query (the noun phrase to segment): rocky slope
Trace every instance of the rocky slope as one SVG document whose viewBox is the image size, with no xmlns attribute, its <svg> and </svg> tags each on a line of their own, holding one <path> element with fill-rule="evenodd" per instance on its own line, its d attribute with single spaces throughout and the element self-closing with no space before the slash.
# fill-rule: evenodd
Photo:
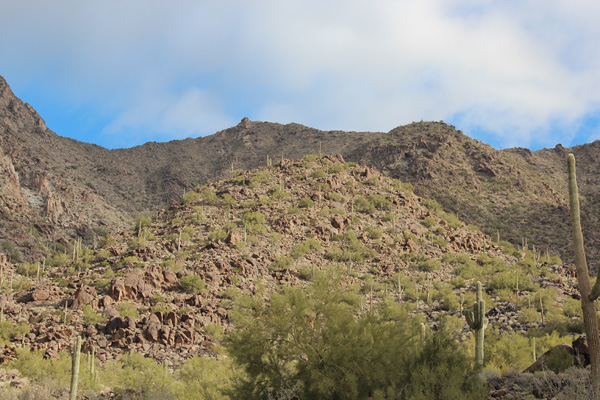
<svg viewBox="0 0 600 400">
<path fill-rule="evenodd" d="M 184 195 L 183 203 L 161 212 L 151 221 L 140 217 L 125 230 L 98 239 L 96 250 L 82 246 L 53 250 L 43 265 L 2 261 L 0 279 L 1 332 L 0 362 L 12 360 L 20 346 L 42 350 L 47 358 L 61 358 L 76 334 L 84 335 L 84 353 L 93 348 L 100 365 L 127 352 L 139 352 L 176 368 L 186 359 L 203 354 L 219 355 L 221 333 L 231 330 L 229 315 L 239 293 L 257 294 L 260 285 L 266 296 L 283 286 L 306 286 L 318 271 L 333 269 L 344 275 L 344 284 L 361 287 L 364 312 L 387 300 L 399 303 L 433 330 L 450 325 L 461 340 L 469 340 L 470 333 L 460 311 L 474 302 L 474 281 L 483 281 L 490 325 L 487 335 L 538 335 L 540 354 L 548 348 L 548 331 L 581 332 L 580 319 L 572 304 L 577 295 L 573 271 L 553 258 L 498 242 L 442 210 L 436 202 L 413 194 L 411 186 L 373 168 L 347 162 L 341 157 L 311 155 L 295 161 L 284 159 L 271 166 L 249 171 L 235 170 L 230 178 L 199 186 Z M 497 399 L 508 393 L 500 379 L 493 390 Z M 528 349 L 523 357 L 527 366 L 531 362 Z"/>
<path fill-rule="evenodd" d="M 599 261 L 600 235 L 599 220 L 598 142 L 567 149 L 559 145 L 555 148 L 532 152 L 525 149 L 496 150 L 441 122 L 420 122 L 397 128 L 387 133 L 321 131 L 296 124 L 281 124 L 243 120 L 236 126 L 207 137 L 162 143 L 149 143 L 130 149 L 110 150 L 60 137 L 46 128 L 42 119 L 32 108 L 15 97 L 4 80 L 0 78 L 0 175 L 4 182 L 0 198 L 5 217 L 0 232 L 4 253 L 10 256 L 20 252 L 26 256 L 41 252 L 41 242 L 71 239 L 81 235 L 91 245 L 95 232 L 115 229 L 131 223 L 132 217 L 141 212 L 149 215 L 178 202 L 184 192 L 198 184 L 229 177 L 232 169 L 250 169 L 266 164 L 267 159 L 298 158 L 310 153 L 341 154 L 346 160 L 376 167 L 403 181 L 415 183 L 416 193 L 438 200 L 444 209 L 478 226 L 486 233 L 519 244 L 526 240 L 539 248 L 560 251 L 564 259 L 570 259 L 568 217 L 566 203 L 566 153 L 573 151 L 578 159 L 584 228 L 592 266 Z"/>
<path fill-rule="evenodd" d="M 253 293 L 259 281 L 269 292 L 281 285 L 305 285 L 319 269 L 338 268 L 346 275 L 346 283 L 362 286 L 365 296 L 364 309 L 386 299 L 405 303 L 416 314 L 423 314 L 434 328 L 442 314 L 460 318 L 461 293 L 470 305 L 474 280 L 489 283 L 490 319 L 499 330 L 524 332 L 539 325 L 539 321 L 518 322 L 521 300 L 549 285 L 558 289 L 552 304 L 546 304 L 546 311 L 559 307 L 565 296 L 577 296 L 572 275 L 560 265 L 549 266 L 551 259 L 492 242 L 487 235 L 466 226 L 455 217 L 440 210 L 436 203 L 414 195 L 404 183 L 385 177 L 375 169 L 344 163 L 341 158 L 326 157 L 293 162 L 286 159 L 278 166 L 240 173 L 236 177 L 201 186 L 185 195 L 186 203 L 163 212 L 153 221 L 139 221 L 137 227 L 101 239 L 97 250 L 79 248 L 67 255 L 58 250 L 44 265 L 3 263 L 0 304 L 5 320 L 28 326 L 29 333 L 12 335 L 12 344 L 2 346 L 2 359 L 10 359 L 17 343 L 45 350 L 50 357 L 57 357 L 77 331 L 85 335 L 88 348 L 93 345 L 101 362 L 115 357 L 122 351 L 136 350 L 160 359 L 168 358 L 175 364 L 186 358 L 213 350 L 217 331 L 229 329 L 228 310 L 233 306 L 235 289 Z M 521 286 L 514 287 L 514 271 L 520 271 Z M 541 274 L 538 269 L 542 261 L 546 262 Z M 467 336 L 466 326 L 460 329 Z"/>
</svg>

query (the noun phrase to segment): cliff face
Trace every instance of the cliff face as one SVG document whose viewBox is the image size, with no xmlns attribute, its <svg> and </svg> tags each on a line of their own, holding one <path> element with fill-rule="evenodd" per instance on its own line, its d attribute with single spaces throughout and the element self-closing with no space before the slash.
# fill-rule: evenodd
<svg viewBox="0 0 600 400">
<path fill-rule="evenodd" d="M 31 106 L 16 98 L 5 81 L 0 77 L 0 178 L 3 182 L 0 192 L 0 208 L 3 218 L 0 228 L 0 240 L 7 255 L 16 260 L 41 256 L 45 245 L 49 241 L 68 242 L 72 236 L 83 236 L 92 239 L 94 232 L 101 234 L 104 228 L 117 229 L 132 220 L 128 214 L 112 206 L 99 194 L 94 192 L 92 185 L 75 172 L 78 168 L 77 161 L 92 156 L 90 150 L 96 150 L 94 156 L 100 158 L 104 149 L 60 137 L 47 128 L 44 121 Z"/>
</svg>

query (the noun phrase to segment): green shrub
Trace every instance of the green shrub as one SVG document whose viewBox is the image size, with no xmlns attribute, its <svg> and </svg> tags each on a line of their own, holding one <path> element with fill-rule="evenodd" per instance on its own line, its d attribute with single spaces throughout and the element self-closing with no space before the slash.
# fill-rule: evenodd
<svg viewBox="0 0 600 400">
<path fill-rule="evenodd" d="M 338 173 L 347 170 L 348 168 L 349 167 L 344 164 L 335 164 L 331 166 L 330 166 L 328 170 L 329 173 Z"/>
<path fill-rule="evenodd" d="M 142 229 L 151 225 L 152 221 L 150 218 L 144 215 L 140 215 L 136 217 L 135 221 L 134 232 L 139 233 Z"/>
<path fill-rule="evenodd" d="M 314 239 L 309 239 L 299 244 L 292 249 L 291 254 L 292 258 L 296 259 L 302 257 L 308 253 L 321 251 L 321 246 L 318 240 Z"/>
<path fill-rule="evenodd" d="M 499 333 L 497 329 L 487 329 L 484 345 L 484 361 L 487 368 L 495 369 L 499 372 L 504 373 L 512 369 L 522 370 L 527 367 L 533 362 L 532 357 L 532 349 L 528 338 L 516 332 L 507 332 Z M 474 349 L 474 340 L 472 340 L 473 344 Z"/>
<path fill-rule="evenodd" d="M 436 223 L 434 219 L 432 217 L 428 216 L 429 217 L 425 217 L 421 223 L 424 226 L 428 228 L 430 228 L 436 225 Z"/>
<path fill-rule="evenodd" d="M 84 320 L 84 325 L 92 325 L 103 322 L 107 319 L 103 316 L 96 313 L 91 306 L 87 305 L 83 305 L 81 309 L 84 315 L 83 321 Z"/>
<path fill-rule="evenodd" d="M 201 194 L 203 200 L 205 204 L 213 206 L 217 206 L 220 205 L 221 201 L 219 197 L 212 191 L 206 188 Z"/>
<path fill-rule="evenodd" d="M 316 170 L 315 170 L 309 175 L 313 178 L 322 178 L 326 176 L 326 174 L 324 170 L 322 169 L 318 169 Z"/>
<path fill-rule="evenodd" d="M 255 234 L 260 234 L 266 231 L 264 224 L 266 221 L 266 217 L 259 212 L 249 212 L 244 214 L 242 218 L 242 222 L 248 233 Z"/>
<path fill-rule="evenodd" d="M 197 294 L 201 292 L 207 290 L 204 282 L 199 276 L 195 275 L 188 275 L 180 279 L 180 284 L 183 289 L 187 292 L 193 294 Z"/>
<path fill-rule="evenodd" d="M 71 258 L 69 255 L 62 253 L 58 253 L 53 256 L 49 259 L 47 263 L 49 266 L 58 267 L 63 267 L 67 265 L 71 262 Z"/>
<path fill-rule="evenodd" d="M 313 162 L 320 158 L 318 154 L 307 154 L 305 155 L 304 155 L 303 159 L 309 162 Z"/>
<path fill-rule="evenodd" d="M 271 269 L 288 269 L 290 268 L 292 264 L 292 260 L 288 257 L 286 256 L 282 256 L 275 260 L 271 266 Z"/>
<path fill-rule="evenodd" d="M 365 229 L 370 239 L 374 240 L 381 239 L 383 234 L 382 233 L 382 232 L 371 226 L 367 226 Z"/>
<path fill-rule="evenodd" d="M 314 202 L 311 198 L 307 197 L 304 197 L 299 201 L 298 206 L 300 208 L 307 208 L 312 207 L 314 206 Z"/>
<path fill-rule="evenodd" d="M 117 395 L 117 398 L 128 399 L 174 399 L 176 392 L 175 383 L 172 375 L 164 373 L 163 366 L 158 364 L 154 359 L 146 358 L 141 354 L 133 353 L 124 353 L 118 361 L 109 361 L 105 367 L 100 371 L 100 381 L 113 388 Z M 66 371 L 71 371 L 69 367 Z"/>
<path fill-rule="evenodd" d="M 19 338 L 30 332 L 29 326 L 25 323 L 21 323 L 16 327 L 12 322 L 8 321 L 0 321 L 0 342 L 6 343 L 12 340 L 17 337 Z"/>
<path fill-rule="evenodd" d="M 429 272 L 433 272 L 437 270 L 441 267 L 441 263 L 437 260 L 428 259 L 419 263 L 418 268 L 420 271 Z"/>
<path fill-rule="evenodd" d="M 25 263 L 20 265 L 17 267 L 17 272 L 21 275 L 29 277 L 36 276 L 38 270 L 39 264 L 35 263 L 33 264 L 29 263 Z M 40 274 L 41 272 L 41 267 L 40 269 Z"/>
<path fill-rule="evenodd" d="M 186 360 L 179 371 L 180 383 L 183 387 L 181 392 L 184 400 L 206 399 L 207 400 L 228 400 L 231 398 L 224 393 L 232 388 L 233 383 L 240 380 L 242 373 L 232 361 L 227 358 L 218 360 L 212 357 L 206 356 L 196 357 Z"/>
<path fill-rule="evenodd" d="M 230 335 L 226 343 L 228 351 L 234 362 L 244 368 L 246 375 L 234 383 L 231 393 L 231 399 L 269 398 L 328 399 L 396 398 L 419 399 L 482 399 L 487 397 L 487 387 L 472 374 L 469 359 L 463 347 L 444 332 L 428 335 L 421 341 L 419 320 L 411 318 L 403 308 L 395 304 L 384 304 L 376 312 L 359 313 L 359 298 L 355 289 L 343 287 L 339 278 L 319 274 L 306 291 L 298 288 L 287 287 L 272 295 L 266 307 L 261 296 L 240 298 L 231 314 L 235 329 Z"/>
<path fill-rule="evenodd" d="M 194 191 L 190 191 L 186 193 L 185 193 L 182 198 L 183 204 L 195 204 L 201 201 L 202 197 L 198 192 Z"/>
<path fill-rule="evenodd" d="M 334 192 L 330 192 L 326 194 L 326 198 L 330 200 L 340 202 L 343 200 L 342 196 L 338 193 Z"/>
<path fill-rule="evenodd" d="M 384 211 L 388 211 L 392 209 L 393 207 L 392 201 L 385 197 L 381 195 L 377 194 L 369 195 L 369 199 L 376 209 Z"/>
<path fill-rule="evenodd" d="M 139 313 L 135 304 L 127 302 L 120 302 L 116 307 L 122 317 L 131 317 L 135 319 L 139 318 Z"/>
<path fill-rule="evenodd" d="M 45 350 L 35 350 L 31 351 L 26 348 L 16 348 L 16 359 L 8 363 L 7 368 L 18 370 L 24 376 L 39 384 L 43 384 L 55 389 L 68 387 L 71 375 L 71 359 L 65 352 L 61 352 L 59 360 L 44 359 Z M 89 387 L 84 379 L 84 376 L 80 376 L 81 381 L 80 387 L 84 388 Z"/>
<path fill-rule="evenodd" d="M 520 310 L 518 319 L 520 323 L 525 323 L 529 324 L 538 323 L 540 322 L 540 314 L 536 309 L 532 308 L 524 308 Z"/>
<path fill-rule="evenodd" d="M 375 208 L 374 204 L 365 198 L 361 196 L 360 196 L 354 200 L 354 210 L 358 212 L 367 214 L 371 214 L 375 212 Z"/>
<path fill-rule="evenodd" d="M 218 228 L 218 229 L 209 233 L 207 238 L 209 243 L 213 243 L 219 241 L 223 241 L 227 238 L 229 234 L 226 230 L 222 228 Z"/>
</svg>

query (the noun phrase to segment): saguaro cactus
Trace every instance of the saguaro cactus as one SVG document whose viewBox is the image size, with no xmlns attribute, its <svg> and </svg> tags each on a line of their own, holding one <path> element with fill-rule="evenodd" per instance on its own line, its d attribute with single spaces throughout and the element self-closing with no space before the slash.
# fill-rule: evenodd
<svg viewBox="0 0 600 400">
<path fill-rule="evenodd" d="M 73 349 L 72 364 L 71 384 L 70 391 L 70 395 L 69 400 L 76 400 L 78 383 L 79 371 L 80 358 L 81 350 L 81 336 L 77 336 Z"/>
<path fill-rule="evenodd" d="M 582 310 L 588 348 L 589 349 L 593 387 L 597 398 L 600 394 L 600 338 L 598 330 L 598 322 L 595 304 L 593 300 L 597 297 L 598 291 L 596 286 L 593 294 L 590 282 L 587 263 L 583 243 L 583 237 L 581 229 L 578 190 L 576 179 L 575 157 L 570 153 L 567 160 L 569 175 L 569 196 L 571 217 L 572 233 L 575 258 L 575 263 L 579 288 L 581 295 Z"/>
<path fill-rule="evenodd" d="M 473 310 L 465 310 L 464 315 L 468 325 L 474 331 L 476 344 L 475 347 L 475 361 L 478 366 L 483 366 L 484 348 L 484 332 L 488 325 L 488 320 L 485 316 L 485 302 L 482 298 L 482 292 L 481 283 L 477 281 L 477 300 L 473 306 Z"/>
</svg>

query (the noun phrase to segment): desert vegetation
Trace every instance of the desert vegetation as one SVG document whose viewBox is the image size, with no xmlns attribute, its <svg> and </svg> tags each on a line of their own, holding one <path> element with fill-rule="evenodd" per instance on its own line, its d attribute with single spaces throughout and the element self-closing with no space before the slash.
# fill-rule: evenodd
<svg viewBox="0 0 600 400">
<path fill-rule="evenodd" d="M 535 390 L 546 395 L 585 395 L 591 387 L 580 358 L 553 348 L 573 342 L 584 329 L 573 272 L 551 249 L 537 249 L 524 242 L 519 246 L 490 237 L 443 210 L 437 202 L 414 195 L 413 186 L 387 177 L 376 169 L 345 162 L 341 157 L 310 155 L 298 161 L 284 159 L 253 171 L 234 171 L 229 178 L 187 190 L 179 204 L 151 218 L 140 214 L 130 229 L 104 235 L 93 249 L 78 242 L 54 245 L 44 259 L 31 263 L 5 263 L 0 275 L 0 337 L 5 367 L 19 371 L 24 387 L 0 390 L 5 398 L 60 396 L 69 387 L 71 350 L 76 335 L 83 338 L 78 391 L 94 399 L 112 393 L 122 398 L 205 399 L 267 398 L 484 399 L 491 393 L 499 398 L 507 386 L 516 397 Z M 538 359 L 540 364 L 529 373 L 521 373 Z"/>
</svg>

